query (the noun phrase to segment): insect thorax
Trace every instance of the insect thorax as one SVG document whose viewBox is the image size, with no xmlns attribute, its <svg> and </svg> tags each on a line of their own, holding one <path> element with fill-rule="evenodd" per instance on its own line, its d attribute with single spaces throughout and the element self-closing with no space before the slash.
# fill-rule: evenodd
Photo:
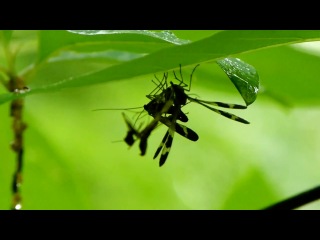
<svg viewBox="0 0 320 240">
<path fill-rule="evenodd" d="M 171 86 L 174 97 L 173 102 L 174 100 L 174 105 L 179 107 L 185 105 L 187 101 L 187 96 L 185 92 L 184 93 L 185 89 L 181 86 L 176 84 L 173 84 L 171 81 Z"/>
</svg>

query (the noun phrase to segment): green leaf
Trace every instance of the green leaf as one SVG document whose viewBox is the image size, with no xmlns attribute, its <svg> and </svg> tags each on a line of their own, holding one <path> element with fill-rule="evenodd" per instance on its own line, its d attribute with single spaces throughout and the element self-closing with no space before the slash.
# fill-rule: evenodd
<svg viewBox="0 0 320 240">
<path fill-rule="evenodd" d="M 228 76 L 235 86 L 248 106 L 253 103 L 256 99 L 258 93 L 259 87 L 259 77 L 257 72 L 255 68 L 248 64 L 237 58 L 224 58 L 226 59 L 216 61 L 218 64 Z"/>
<path fill-rule="evenodd" d="M 180 46 L 176 46 L 163 49 L 148 55 L 142 58 L 135 59 L 128 62 L 110 67 L 92 74 L 66 81 L 60 83 L 65 86 L 83 86 L 89 84 L 94 84 L 116 80 L 129 78 L 147 74 L 152 74 L 178 68 L 179 62 L 184 66 L 195 64 L 200 62 L 216 60 L 220 58 L 239 53 L 264 47 L 268 47 L 281 44 L 288 44 L 300 41 L 303 41 L 302 36 L 310 38 L 313 36 L 317 40 L 320 36 L 320 31 L 234 31 L 224 31 L 216 34 L 211 37 L 192 43 Z M 301 37 L 296 37 L 298 32 L 300 32 Z M 237 42 L 243 42 L 240 44 Z"/>
<path fill-rule="evenodd" d="M 38 93 L 46 91 L 51 91 L 68 87 L 74 87 L 85 86 L 118 80 L 131 78 L 143 75 L 177 69 L 180 63 L 184 67 L 198 63 L 219 60 L 234 55 L 252 51 L 264 48 L 290 44 L 307 41 L 315 41 L 320 39 L 320 30 L 310 31 L 299 30 L 287 31 L 251 31 L 241 30 L 239 31 L 222 31 L 215 34 L 210 37 L 188 44 L 181 45 L 163 48 L 157 51 L 136 59 L 102 69 L 97 71 L 93 71 L 74 77 L 62 79 L 57 79 L 53 82 L 42 84 L 41 83 L 33 84 L 32 81 L 36 76 L 32 76 L 27 79 L 30 83 L 31 90 L 28 94 Z M 60 34 L 68 35 L 70 42 L 74 38 L 73 35 L 85 38 L 90 37 L 96 38 L 101 37 L 106 37 L 106 35 L 99 35 L 89 36 L 76 34 L 72 34 L 68 32 L 61 32 Z M 117 38 L 125 43 L 130 40 L 129 34 L 112 34 L 113 40 Z M 63 43 L 65 46 L 65 40 L 60 40 L 56 37 L 57 41 L 47 41 L 55 44 L 55 50 Z M 135 37 L 145 41 L 146 36 L 142 35 L 134 34 L 130 36 Z M 0 104 L 5 99 L 10 99 L 14 96 L 0 96 Z M 153 37 L 148 39 L 154 41 Z M 50 46 L 51 51 L 54 47 Z"/>
<path fill-rule="evenodd" d="M 162 48 L 170 46 L 174 44 L 182 44 L 189 41 L 179 39 L 173 34 L 167 31 L 160 32 L 142 31 L 39 31 L 39 47 L 37 64 L 33 67 L 28 69 L 24 72 L 24 77 L 30 81 L 37 77 L 38 72 L 46 68 L 46 65 L 59 61 L 64 62 L 64 68 L 68 70 L 68 65 L 71 64 L 70 68 L 72 68 L 72 60 L 78 60 L 81 65 L 82 60 L 95 62 L 102 61 L 106 63 L 105 67 L 109 67 L 111 63 L 113 64 L 124 61 L 127 61 L 144 56 L 149 53 L 156 51 Z M 43 83 L 48 85 L 48 80 Z M 56 79 L 55 82 L 62 79 Z M 60 69 L 55 70 L 60 72 Z"/>
<path fill-rule="evenodd" d="M 94 52 L 97 51 L 105 51 L 109 49 L 115 50 L 116 49 L 125 51 L 140 52 L 148 53 L 174 44 L 184 44 L 190 41 L 179 39 L 173 34 L 167 31 L 157 33 L 149 31 L 92 31 L 87 31 L 39 31 L 39 51 L 38 62 L 43 61 L 51 55 L 58 51 L 65 50 Z"/>
</svg>

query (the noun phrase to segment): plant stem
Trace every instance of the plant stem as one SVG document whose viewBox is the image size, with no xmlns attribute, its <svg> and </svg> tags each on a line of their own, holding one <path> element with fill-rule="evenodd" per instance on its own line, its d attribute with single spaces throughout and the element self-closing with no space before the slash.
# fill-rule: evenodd
<svg viewBox="0 0 320 240">
<path fill-rule="evenodd" d="M 11 145 L 12 149 L 16 154 L 16 167 L 15 172 L 13 178 L 12 186 L 12 190 L 13 196 L 11 209 L 15 209 L 16 210 L 21 209 L 21 203 L 22 199 L 20 189 L 22 182 L 22 177 L 23 155 L 23 132 L 26 128 L 27 125 L 24 123 L 22 118 L 23 112 L 23 107 L 24 101 L 21 97 L 11 102 L 11 110 L 10 115 L 13 119 L 12 127 L 14 134 L 14 140 Z M 15 76 L 11 76 L 9 82 L 9 91 L 13 92 L 17 92 L 21 89 L 24 89 L 24 83 L 23 79 Z"/>
<path fill-rule="evenodd" d="M 309 190 L 308 190 L 297 195 L 287 199 L 279 202 L 268 207 L 263 209 L 264 210 L 292 210 L 302 206 L 306 204 L 314 201 L 320 199 L 320 186 L 317 187 Z"/>
</svg>

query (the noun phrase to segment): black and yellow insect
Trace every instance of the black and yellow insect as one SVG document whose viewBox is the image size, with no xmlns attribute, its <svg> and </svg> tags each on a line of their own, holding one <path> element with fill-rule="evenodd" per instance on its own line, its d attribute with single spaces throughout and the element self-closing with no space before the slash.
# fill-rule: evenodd
<svg viewBox="0 0 320 240">
<path fill-rule="evenodd" d="M 170 85 L 167 83 L 168 73 L 164 73 L 163 79 L 159 83 L 156 89 L 158 93 L 161 90 L 160 94 L 146 95 L 151 100 L 148 104 L 144 105 L 144 109 L 148 112 L 149 115 L 153 117 L 161 111 L 160 117 L 164 113 L 167 117 L 161 119 L 161 122 L 168 126 L 168 129 L 165 135 L 155 153 L 154 159 L 161 153 L 159 165 L 161 166 L 165 163 L 171 148 L 175 131 L 181 135 L 193 141 L 198 140 L 198 136 L 194 131 L 187 127 L 177 123 L 176 121 L 179 120 L 186 123 L 188 120 L 187 116 L 182 112 L 181 108 L 191 102 L 195 102 L 225 117 L 245 124 L 249 124 L 248 121 L 233 114 L 208 106 L 211 105 L 224 108 L 237 109 L 246 109 L 247 107 L 242 105 L 225 103 L 221 102 L 200 100 L 201 99 L 194 98 L 185 93 L 185 91 L 189 92 L 191 87 L 192 77 L 195 70 L 199 65 L 198 63 L 193 70 L 190 76 L 190 80 L 189 85 L 184 83 L 180 64 L 180 75 L 181 79 L 179 79 L 174 70 L 173 73 L 175 78 L 180 84 L 175 84 L 170 80 Z M 169 101 L 170 103 L 164 111 L 164 105 L 168 103 Z"/>
<path fill-rule="evenodd" d="M 153 81 L 157 86 L 151 93 L 146 96 L 150 101 L 143 106 L 144 110 L 154 119 L 141 130 L 136 129 L 123 112 L 123 116 L 128 128 L 127 134 L 124 140 L 129 146 L 132 146 L 136 140 L 139 140 L 140 155 L 145 155 L 147 148 L 147 141 L 153 130 L 157 128 L 161 124 L 167 125 L 168 129 L 154 155 L 154 160 L 161 153 L 159 162 L 159 166 L 162 166 L 166 161 L 171 149 L 175 132 L 192 141 L 196 141 L 200 138 L 197 133 L 191 129 L 178 122 L 188 122 L 188 116 L 181 110 L 184 106 L 192 102 L 199 104 L 225 117 L 248 125 L 250 123 L 246 120 L 228 112 L 217 109 L 211 106 L 234 109 L 246 109 L 247 106 L 236 104 L 232 104 L 214 101 L 207 101 L 192 97 L 185 92 L 190 92 L 193 74 L 199 65 L 199 64 L 194 67 L 190 76 L 189 85 L 184 82 L 183 78 L 181 64 L 180 67 L 180 78 L 178 78 L 176 72 L 173 70 L 174 79 L 179 83 L 174 85 L 173 81 L 168 81 L 168 72 L 165 72 L 161 81 L 155 76 L 155 77 L 158 82 Z M 139 119 L 140 113 L 136 121 Z"/>
</svg>

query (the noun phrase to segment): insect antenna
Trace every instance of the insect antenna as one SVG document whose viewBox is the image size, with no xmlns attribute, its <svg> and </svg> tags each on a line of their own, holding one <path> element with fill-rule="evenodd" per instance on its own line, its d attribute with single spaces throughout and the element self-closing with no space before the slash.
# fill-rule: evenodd
<svg viewBox="0 0 320 240">
<path fill-rule="evenodd" d="M 110 110 L 130 110 L 144 108 L 142 107 L 134 107 L 130 108 L 108 108 L 98 109 L 94 109 L 91 111 L 95 111 Z"/>
<path fill-rule="evenodd" d="M 197 64 L 194 68 L 190 76 L 189 88 L 188 91 L 186 88 L 186 92 L 187 91 L 189 92 L 191 88 L 192 78 L 193 74 L 196 69 L 200 64 Z"/>
</svg>

